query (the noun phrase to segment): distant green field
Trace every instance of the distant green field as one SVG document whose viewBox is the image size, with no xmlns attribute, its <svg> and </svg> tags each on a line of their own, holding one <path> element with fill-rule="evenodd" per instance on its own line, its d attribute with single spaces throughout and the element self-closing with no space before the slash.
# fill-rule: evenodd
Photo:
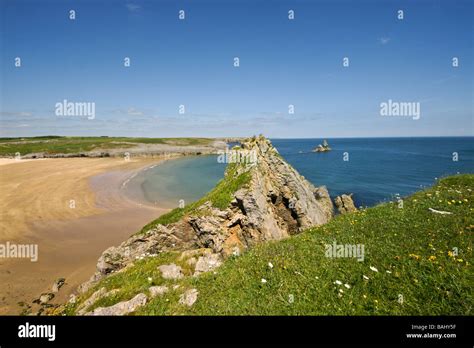
<svg viewBox="0 0 474 348">
<path fill-rule="evenodd" d="M 180 253 L 166 253 L 136 261 L 129 269 L 106 278 L 81 297 L 77 303 L 66 307 L 65 314 L 74 314 L 78 304 L 100 288 L 118 289 L 117 293 L 99 300 L 88 309 L 110 306 L 118 302 L 130 299 L 139 293 L 147 293 L 151 285 L 181 286 L 153 299 L 135 313 L 141 315 L 472 315 L 473 306 L 472 281 L 474 210 L 474 175 L 458 175 L 440 180 L 436 185 L 404 199 L 402 208 L 395 202 L 386 203 L 351 214 L 337 216 L 328 224 L 313 228 L 285 240 L 263 243 L 240 256 L 227 259 L 216 271 L 193 277 L 191 266 L 179 258 Z M 335 241 L 339 244 L 364 244 L 366 257 L 360 262 L 353 258 L 328 258 L 325 254 L 325 245 Z M 177 281 L 163 279 L 157 266 L 172 262 L 181 266 L 186 277 Z M 179 297 L 186 288 L 199 290 L 198 301 L 191 307 L 179 304 Z M 450 212 L 445 215 L 431 212 L 429 208 Z"/>
<path fill-rule="evenodd" d="M 39 137 L 15 138 L 0 138 L 0 156 L 14 156 L 17 152 L 22 156 L 34 153 L 57 154 L 61 154 L 80 153 L 95 150 L 104 150 L 108 149 L 133 147 L 140 143 L 145 144 L 162 144 L 188 146 L 197 145 L 207 145 L 212 143 L 213 139 L 203 138 L 138 138 L 116 137 L 72 137 L 50 136 L 43 136 Z"/>
</svg>

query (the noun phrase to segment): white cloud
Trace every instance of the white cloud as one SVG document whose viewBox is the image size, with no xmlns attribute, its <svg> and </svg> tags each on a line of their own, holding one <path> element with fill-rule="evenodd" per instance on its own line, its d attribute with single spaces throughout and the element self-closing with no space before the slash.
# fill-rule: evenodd
<svg viewBox="0 0 474 348">
<path fill-rule="evenodd" d="M 391 39 L 387 37 L 382 37 L 377 41 L 383 45 L 384 45 L 388 44 Z"/>
<path fill-rule="evenodd" d="M 128 109 L 127 114 L 131 116 L 139 116 L 143 115 L 143 112 L 140 111 L 132 107 Z"/>
<path fill-rule="evenodd" d="M 132 3 L 127 3 L 126 6 L 127 8 L 130 12 L 135 13 L 141 10 L 142 7 L 140 5 Z"/>
</svg>

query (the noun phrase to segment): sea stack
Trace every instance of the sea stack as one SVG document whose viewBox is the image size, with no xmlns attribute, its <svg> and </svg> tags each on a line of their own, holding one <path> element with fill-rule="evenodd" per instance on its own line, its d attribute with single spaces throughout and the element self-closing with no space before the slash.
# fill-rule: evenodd
<svg viewBox="0 0 474 348">
<path fill-rule="evenodd" d="M 323 139 L 323 144 L 319 144 L 314 150 L 313 148 L 313 152 L 327 152 L 331 150 L 328 143 L 326 139 L 324 141 Z"/>
</svg>

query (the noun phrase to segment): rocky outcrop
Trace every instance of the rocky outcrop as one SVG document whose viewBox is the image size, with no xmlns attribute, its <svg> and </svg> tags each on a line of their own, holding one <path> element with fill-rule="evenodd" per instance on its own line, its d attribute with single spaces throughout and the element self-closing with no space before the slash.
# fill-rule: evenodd
<svg viewBox="0 0 474 348">
<path fill-rule="evenodd" d="M 219 254 L 210 254 L 208 255 L 200 256 L 195 265 L 194 277 L 195 276 L 197 276 L 203 273 L 211 271 L 220 266 L 222 262 L 221 258 Z"/>
<path fill-rule="evenodd" d="M 85 315 L 96 316 L 124 315 L 128 314 L 135 311 L 139 307 L 143 306 L 147 301 L 147 297 L 144 293 L 140 293 L 130 300 L 121 302 L 109 307 L 101 307 L 97 308 L 92 311 L 85 314 Z"/>
<path fill-rule="evenodd" d="M 52 293 L 45 293 L 41 295 L 37 301 L 37 303 L 41 304 L 45 304 L 47 303 L 55 297 L 56 296 Z"/>
<path fill-rule="evenodd" d="M 106 288 L 104 287 L 103 287 L 96 291 L 79 306 L 77 310 L 77 314 L 82 315 L 86 313 L 87 308 L 97 301 L 99 299 L 105 296 L 107 292 Z"/>
<path fill-rule="evenodd" d="M 175 280 L 183 278 L 183 275 L 181 267 L 174 264 L 169 264 L 171 265 L 162 265 L 158 267 L 164 279 L 170 279 Z"/>
<path fill-rule="evenodd" d="M 337 209 L 340 214 L 344 214 L 351 213 L 357 211 L 357 209 L 354 204 L 352 197 L 352 194 L 348 195 L 344 194 L 336 197 L 334 201 L 335 204 Z"/>
<path fill-rule="evenodd" d="M 196 274 L 215 268 L 215 264 L 220 264 L 220 259 L 232 255 L 238 255 L 243 251 L 261 242 L 282 239 L 300 232 L 309 227 L 327 223 L 334 214 L 333 204 L 325 187 L 315 187 L 310 183 L 282 158 L 269 140 L 261 136 L 243 141 L 240 147 L 232 149 L 241 154 L 230 158 L 239 158 L 239 162 L 230 164 L 227 169 L 224 180 L 228 187 L 235 187 L 235 191 L 226 194 L 232 195 L 226 207 L 216 207 L 211 199 L 212 195 L 208 195 L 209 199 L 185 214 L 178 221 L 164 225 L 160 224 L 141 234 L 133 236 L 119 246 L 107 249 L 100 258 L 97 267 L 97 271 L 89 283 L 81 288 L 85 290 L 98 280 L 111 273 L 119 271 L 137 259 L 171 250 L 186 250 L 204 248 L 210 249 L 210 253 L 218 256 L 208 256 L 196 260 Z"/>
<path fill-rule="evenodd" d="M 324 139 L 323 144 L 319 144 L 319 145 L 311 151 L 315 152 L 326 152 L 331 151 L 331 149 L 326 139 L 325 141 Z"/>
</svg>

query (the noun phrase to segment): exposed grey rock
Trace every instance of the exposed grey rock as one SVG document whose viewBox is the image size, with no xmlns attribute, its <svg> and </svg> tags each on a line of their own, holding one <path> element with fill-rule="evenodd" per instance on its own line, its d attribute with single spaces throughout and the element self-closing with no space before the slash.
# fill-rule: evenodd
<svg viewBox="0 0 474 348">
<path fill-rule="evenodd" d="M 337 208 L 340 214 L 344 214 L 353 212 L 357 211 L 357 209 L 354 204 L 352 197 L 352 194 L 348 195 L 344 194 L 336 197 L 334 201 Z"/>
<path fill-rule="evenodd" d="M 53 293 L 57 293 L 61 287 L 65 284 L 65 278 L 59 278 L 53 283 L 52 290 Z"/>
<path fill-rule="evenodd" d="M 147 297 L 144 293 L 140 293 L 130 300 L 121 302 L 109 307 L 101 307 L 97 308 L 92 311 L 85 314 L 86 315 L 96 316 L 111 315 L 125 315 L 135 311 L 138 307 L 145 305 L 147 301 Z"/>
<path fill-rule="evenodd" d="M 184 215 L 179 221 L 165 225 L 160 224 L 143 233 L 134 235 L 119 246 L 107 249 L 101 256 L 97 265 L 97 271 L 82 289 L 86 289 L 110 273 L 120 271 L 138 259 L 163 252 L 192 250 L 206 248 L 225 257 L 232 255 L 239 255 L 245 250 L 261 242 L 286 238 L 310 227 L 327 223 L 334 216 L 334 206 L 326 188 L 313 186 L 279 155 L 278 152 L 266 138 L 259 136 L 241 142 L 241 150 L 254 153 L 256 162 L 239 164 L 233 172 L 227 171 L 225 180 L 232 180 L 228 175 L 238 176 L 245 173 L 249 176 L 249 182 L 234 193 L 229 205 L 221 209 L 212 206 L 211 202 L 205 202 L 195 209 L 196 213 Z M 200 254 L 196 251 L 192 251 L 194 257 Z"/>
<path fill-rule="evenodd" d="M 108 297 L 114 295 L 120 291 L 120 289 L 113 289 L 109 291 L 107 291 L 105 287 L 102 287 L 102 288 L 93 293 L 89 298 L 82 303 L 80 305 L 76 311 L 78 315 L 85 315 L 87 309 L 97 301 L 102 298 Z M 76 298 L 74 298 L 74 301 L 76 301 Z M 75 295 L 70 295 L 73 296 Z M 70 301 L 71 303 L 71 298 Z"/>
<path fill-rule="evenodd" d="M 179 303 L 190 307 L 196 302 L 199 292 L 195 289 L 190 289 L 188 290 L 180 296 Z"/>
<path fill-rule="evenodd" d="M 39 298 L 39 303 L 41 304 L 45 304 L 55 297 L 56 296 L 52 293 L 43 293 L 45 294 L 41 294 L 41 296 Z"/>
<path fill-rule="evenodd" d="M 104 287 L 102 287 L 91 295 L 90 297 L 80 304 L 76 312 L 77 312 L 78 315 L 83 315 L 89 307 L 99 299 L 103 297 L 107 293 L 107 289 Z"/>
<path fill-rule="evenodd" d="M 222 262 L 221 257 L 219 254 L 211 254 L 209 255 L 201 256 L 197 261 L 195 268 L 194 276 L 196 276 L 204 272 L 207 272 L 212 270 L 220 266 Z"/>
<path fill-rule="evenodd" d="M 328 140 L 323 140 L 323 144 L 319 144 L 319 145 L 311 151 L 315 152 L 324 152 L 331 151 L 331 149 L 327 141 Z"/>
<path fill-rule="evenodd" d="M 134 235 L 117 247 L 110 247 L 103 253 L 99 259 L 96 272 L 89 281 L 80 286 L 80 292 L 85 292 L 99 280 L 111 273 L 119 272 L 139 258 L 148 257 L 167 251 L 179 249 L 192 249 L 196 247 L 196 236 L 190 225 L 186 221 L 181 221 L 168 228 L 167 226 L 159 225 L 143 234 L 138 235 Z"/>
<path fill-rule="evenodd" d="M 150 294 L 152 298 L 153 298 L 157 296 L 163 295 L 165 293 L 169 291 L 169 288 L 166 286 L 153 286 L 149 288 Z"/>
<path fill-rule="evenodd" d="M 166 279 L 172 279 L 174 280 L 183 278 L 184 275 L 183 275 L 181 267 L 176 265 L 177 264 L 170 264 L 168 265 L 162 265 L 158 267 L 158 268 L 162 274 L 162 277 Z"/>
</svg>

